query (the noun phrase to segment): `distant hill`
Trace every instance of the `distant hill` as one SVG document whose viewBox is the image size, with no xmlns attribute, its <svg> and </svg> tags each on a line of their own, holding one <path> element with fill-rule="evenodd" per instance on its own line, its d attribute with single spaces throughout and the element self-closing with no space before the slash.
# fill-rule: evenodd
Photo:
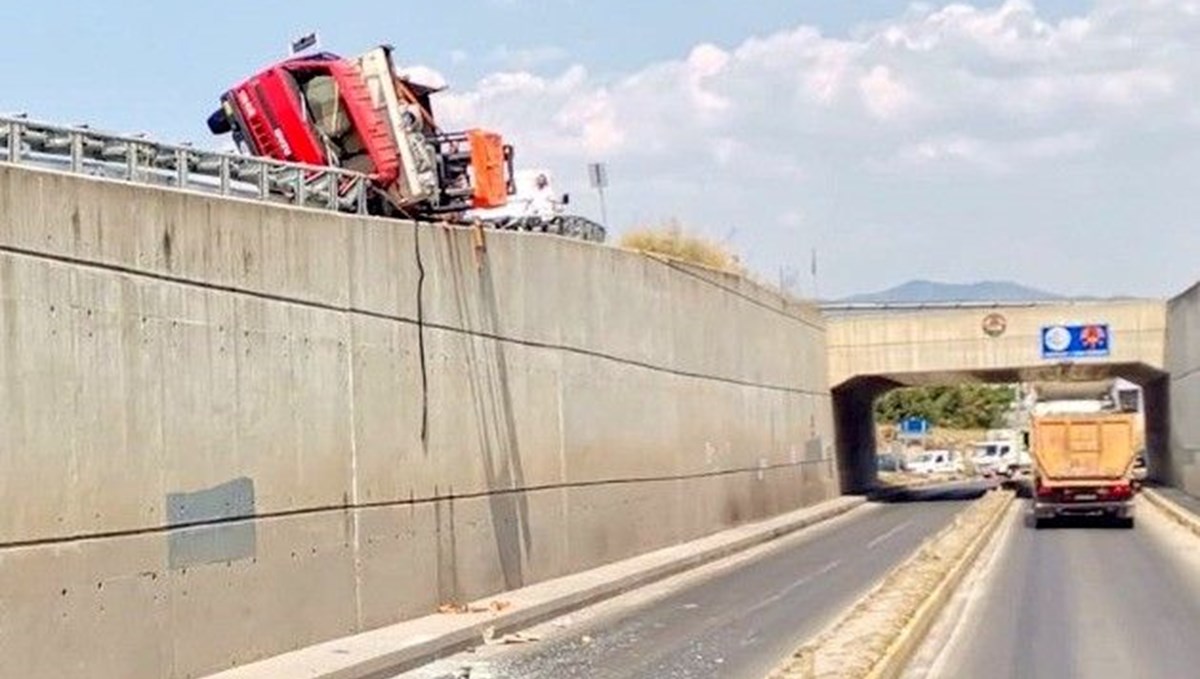
<svg viewBox="0 0 1200 679">
<path fill-rule="evenodd" d="M 994 301 L 1012 302 L 1017 301 L 1048 301 L 1066 299 L 1063 295 L 1049 292 L 1007 281 L 986 281 L 963 284 L 947 283 L 924 280 L 913 280 L 883 291 L 850 296 L 837 301 L 848 303 L 928 303 Z"/>
</svg>

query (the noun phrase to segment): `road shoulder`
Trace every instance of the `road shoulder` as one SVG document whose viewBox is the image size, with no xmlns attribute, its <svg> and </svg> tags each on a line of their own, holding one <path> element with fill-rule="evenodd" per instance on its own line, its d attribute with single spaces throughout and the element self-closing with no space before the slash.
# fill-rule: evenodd
<svg viewBox="0 0 1200 679">
<path fill-rule="evenodd" d="M 464 614 L 436 614 L 304 648 L 212 675 L 209 679 L 275 679 L 279 677 L 304 677 L 312 679 L 357 679 L 402 671 L 480 642 L 485 635 L 523 628 L 788 535 L 846 513 L 865 504 L 865 498 L 846 496 L 756 523 L 749 524 L 605 566 L 504 593 L 468 605 Z"/>
</svg>

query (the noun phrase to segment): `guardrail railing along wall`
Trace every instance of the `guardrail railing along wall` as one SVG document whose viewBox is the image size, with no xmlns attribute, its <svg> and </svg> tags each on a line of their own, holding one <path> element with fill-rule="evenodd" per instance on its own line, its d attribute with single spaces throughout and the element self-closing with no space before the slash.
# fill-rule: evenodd
<svg viewBox="0 0 1200 679">
<path fill-rule="evenodd" d="M 30 165 L 154 186 L 179 188 L 299 206 L 362 214 L 366 213 L 369 180 L 366 175 L 334 167 L 306 165 L 156 142 L 142 137 L 101 132 L 85 127 L 69 127 L 38 122 L 22 116 L 0 116 L 0 161 L 18 165 Z"/>
</svg>

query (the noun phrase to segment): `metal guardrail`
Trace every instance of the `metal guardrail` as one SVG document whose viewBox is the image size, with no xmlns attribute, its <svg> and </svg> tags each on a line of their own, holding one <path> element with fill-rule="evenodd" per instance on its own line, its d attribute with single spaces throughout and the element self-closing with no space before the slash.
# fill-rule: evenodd
<svg viewBox="0 0 1200 679">
<path fill-rule="evenodd" d="M 1143 298 L 1125 297 L 1112 298 L 1066 298 L 1054 300 L 1002 301 L 956 301 L 934 302 L 827 302 L 818 304 L 821 311 L 843 313 L 893 311 L 950 310 L 975 309 L 1032 308 L 1054 306 L 1073 306 L 1138 302 L 1147 301 Z"/>
<path fill-rule="evenodd" d="M 141 137 L 100 132 L 86 127 L 69 127 L 38 122 L 22 116 L 0 116 L 0 161 L 18 165 L 31 165 L 161 187 L 170 187 L 299 206 L 362 214 L 366 214 L 369 179 L 366 175 L 334 167 L 314 166 L 198 149 L 185 145 L 164 144 Z"/>
</svg>

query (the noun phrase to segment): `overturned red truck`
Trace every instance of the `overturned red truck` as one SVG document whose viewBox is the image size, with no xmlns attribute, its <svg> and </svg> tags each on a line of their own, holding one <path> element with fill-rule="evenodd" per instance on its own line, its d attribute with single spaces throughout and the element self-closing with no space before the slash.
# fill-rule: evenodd
<svg viewBox="0 0 1200 679">
<path fill-rule="evenodd" d="M 481 129 L 448 132 L 438 128 L 429 99 L 439 89 L 396 75 L 390 47 L 380 46 L 353 60 L 326 53 L 300 55 L 269 67 L 222 94 L 220 108 L 209 117 L 208 126 L 214 134 L 231 133 L 240 150 L 253 155 L 304 164 L 340 167 L 367 175 L 374 187 L 366 208 L 372 214 L 418 218 L 433 216 L 452 219 L 470 211 L 503 207 L 513 190 L 512 150 L 497 133 Z"/>
</svg>

